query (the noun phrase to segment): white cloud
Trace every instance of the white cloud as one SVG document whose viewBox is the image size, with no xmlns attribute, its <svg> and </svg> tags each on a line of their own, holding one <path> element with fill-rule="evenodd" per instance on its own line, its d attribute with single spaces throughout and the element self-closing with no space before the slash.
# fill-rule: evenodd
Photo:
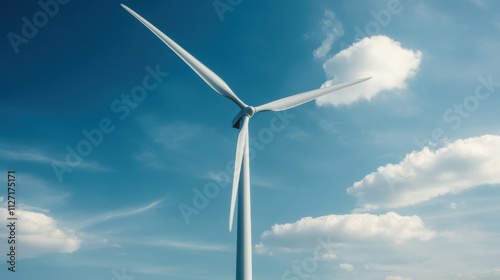
<svg viewBox="0 0 500 280">
<path fill-rule="evenodd" d="M 399 276 L 388 276 L 384 278 L 386 279 L 384 280 L 412 280 L 412 278 L 408 278 Z"/>
<path fill-rule="evenodd" d="M 20 258 L 27 258 L 49 253 L 72 253 L 80 248 L 81 241 L 73 231 L 69 229 L 63 229 L 59 227 L 55 219 L 42 213 L 22 210 L 17 209 L 15 212 L 17 218 L 16 222 L 16 228 L 17 238 L 16 242 L 18 250 L 18 254 Z M 7 209 L 0 208 L 2 220 L 6 220 Z"/>
<path fill-rule="evenodd" d="M 314 58 L 318 59 L 323 58 L 330 52 L 332 46 L 338 37 L 343 36 L 344 32 L 342 23 L 337 20 L 334 13 L 329 10 L 325 10 L 324 17 L 321 22 L 322 30 L 326 37 L 322 42 L 321 46 L 314 50 L 313 53 Z"/>
<path fill-rule="evenodd" d="M 260 243 L 256 246 L 258 253 L 265 253 L 272 254 L 276 252 L 298 252 L 312 250 L 318 243 L 317 238 L 328 236 L 328 240 L 332 240 L 336 243 L 341 243 L 380 242 L 394 244 L 401 244 L 407 241 L 414 239 L 425 241 L 429 240 L 435 237 L 436 233 L 425 226 L 424 222 L 417 216 L 402 216 L 393 212 L 380 215 L 366 214 L 328 215 L 315 218 L 309 217 L 303 218 L 294 223 L 280 224 L 273 225 L 271 230 L 265 231 L 260 238 Z"/>
<path fill-rule="evenodd" d="M 354 268 L 352 264 L 346 263 L 342 263 L 340 265 L 339 263 L 339 267 L 343 270 L 348 271 L 350 271 L 348 272 L 353 271 Z"/>
<path fill-rule="evenodd" d="M 407 80 L 415 75 L 420 65 L 422 54 L 421 52 L 403 48 L 400 43 L 386 36 L 379 35 L 360 40 L 337 54 L 324 63 L 323 67 L 326 74 L 329 79 L 323 85 L 323 87 L 338 83 L 345 82 L 365 77 L 373 77 L 372 79 L 360 84 L 317 99 L 315 103 L 319 106 L 331 105 L 336 106 L 351 104 L 363 99 L 369 100 L 384 90 L 403 89 L 407 88 Z"/>
<path fill-rule="evenodd" d="M 427 147 L 420 151 L 410 153 L 400 162 L 396 164 L 389 164 L 379 167 L 376 171 L 365 176 L 362 180 L 355 183 L 347 189 L 348 194 L 355 196 L 359 207 L 358 211 L 368 211 L 380 208 L 392 208 L 418 204 L 439 196 L 457 193 L 461 191 L 483 185 L 489 185 L 500 184 L 500 136 L 492 135 L 485 135 L 480 137 L 470 138 L 450 143 L 444 147 L 434 151 Z"/>
</svg>

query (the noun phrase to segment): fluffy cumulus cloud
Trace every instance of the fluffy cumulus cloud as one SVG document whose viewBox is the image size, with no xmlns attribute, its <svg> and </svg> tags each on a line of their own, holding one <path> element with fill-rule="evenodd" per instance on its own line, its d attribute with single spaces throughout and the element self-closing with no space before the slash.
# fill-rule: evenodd
<svg viewBox="0 0 500 280">
<path fill-rule="evenodd" d="M 330 52 L 332 46 L 337 38 L 341 37 L 344 33 L 343 26 L 336 18 L 334 13 L 329 10 L 325 10 L 324 17 L 321 22 L 322 27 L 322 31 L 325 35 L 325 39 L 322 42 L 321 46 L 314 50 L 313 53 L 314 58 L 318 59 L 323 58 Z"/>
<path fill-rule="evenodd" d="M 396 244 L 401 244 L 410 240 L 415 240 L 426 241 L 435 237 L 436 233 L 427 227 L 419 216 L 402 216 L 396 213 L 390 212 L 382 215 L 366 214 L 328 215 L 315 218 L 309 217 L 303 218 L 294 223 L 280 224 L 274 225 L 271 230 L 265 231 L 260 238 L 260 242 L 257 246 L 257 253 L 295 252 L 310 251 L 319 244 L 324 244 L 325 242 L 318 239 L 324 238 L 329 243 L 352 243 L 368 242 Z"/>
<path fill-rule="evenodd" d="M 338 83 L 345 82 L 365 77 L 373 77 L 372 79 L 363 83 L 317 99 L 316 104 L 320 106 L 331 105 L 335 106 L 351 104 L 360 100 L 369 100 L 381 92 L 385 90 L 403 89 L 407 87 L 407 80 L 415 75 L 420 65 L 422 57 L 422 52 L 403 48 L 400 42 L 394 40 L 386 36 L 379 35 L 374 37 L 365 38 L 355 43 L 348 48 L 343 50 L 325 62 L 323 66 L 328 79 L 323 85 L 323 87 Z"/>
<path fill-rule="evenodd" d="M 393 208 L 417 204 L 439 196 L 456 193 L 479 186 L 500 184 L 500 135 L 485 135 L 484 136 L 465 139 L 449 143 L 445 147 L 435 150 L 425 147 L 420 151 L 410 153 L 400 162 L 396 164 L 388 164 L 379 168 L 374 172 L 365 176 L 362 180 L 355 183 L 347 190 L 348 194 L 356 196 L 358 204 L 358 211 L 367 211 L 382 208 Z"/>
<path fill-rule="evenodd" d="M 18 251 L 19 257 L 24 258 L 33 257 L 47 253 L 70 253 L 79 249 L 81 241 L 76 235 L 75 233 L 70 230 L 59 228 L 55 219 L 44 214 L 30 211 L 16 210 L 17 221 L 16 222 L 17 240 L 20 245 Z M 7 210 L 5 208 L 1 208 L 2 220 L 6 220 L 6 214 Z"/>
</svg>

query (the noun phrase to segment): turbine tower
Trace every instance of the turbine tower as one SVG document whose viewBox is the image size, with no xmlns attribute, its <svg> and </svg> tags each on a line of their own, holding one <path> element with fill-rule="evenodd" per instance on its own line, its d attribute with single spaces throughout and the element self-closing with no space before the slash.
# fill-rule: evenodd
<svg viewBox="0 0 500 280">
<path fill-rule="evenodd" d="M 125 5 L 120 5 L 131 14 L 155 34 L 214 90 L 221 95 L 231 100 L 240 107 L 240 111 L 233 120 L 233 127 L 240 130 L 237 142 L 234 173 L 230 208 L 229 227 L 229 231 L 232 231 L 236 201 L 238 199 L 237 237 L 236 280 L 252 280 L 252 257 L 251 224 L 250 185 L 249 144 L 249 135 L 248 130 L 249 120 L 257 113 L 265 111 L 283 111 L 300 105 L 337 90 L 351 86 L 366 81 L 372 77 L 364 78 L 349 82 L 313 90 L 297 94 L 264 104 L 256 107 L 250 106 L 241 101 L 225 82 L 217 75 L 185 50 L 161 31 L 141 16 Z"/>
</svg>

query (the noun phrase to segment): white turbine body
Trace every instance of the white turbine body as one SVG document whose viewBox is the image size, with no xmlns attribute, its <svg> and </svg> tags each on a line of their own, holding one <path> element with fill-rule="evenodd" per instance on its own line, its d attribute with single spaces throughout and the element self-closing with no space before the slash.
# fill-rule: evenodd
<svg viewBox="0 0 500 280">
<path fill-rule="evenodd" d="M 228 98 L 237 104 L 241 109 L 233 121 L 233 127 L 240 129 L 237 142 L 235 164 L 230 208 L 229 229 L 231 232 L 233 223 L 236 199 L 238 199 L 237 251 L 236 268 L 236 280 L 252 280 L 252 253 L 251 230 L 250 183 L 249 148 L 249 142 L 248 127 L 250 118 L 255 114 L 264 111 L 280 111 L 289 109 L 300 105 L 337 90 L 357 84 L 372 78 L 370 77 L 356 80 L 351 82 L 335 85 L 301 93 L 261 105 L 256 107 L 248 106 L 237 97 L 222 79 L 153 25 L 138 14 L 126 6 L 122 4 L 120 5 L 141 22 L 157 36 L 190 67 L 211 87 L 218 93 Z"/>
</svg>

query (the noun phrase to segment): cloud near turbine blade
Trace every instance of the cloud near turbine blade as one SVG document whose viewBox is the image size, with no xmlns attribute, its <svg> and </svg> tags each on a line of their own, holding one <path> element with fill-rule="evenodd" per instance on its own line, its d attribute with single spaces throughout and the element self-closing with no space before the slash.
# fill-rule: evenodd
<svg viewBox="0 0 500 280">
<path fill-rule="evenodd" d="M 257 112 L 266 111 L 280 111 L 289 109 L 300 105 L 315 99 L 333 92 L 371 79 L 371 77 L 364 78 L 349 82 L 322 88 L 301 93 L 264 104 L 255 108 Z"/>
<path fill-rule="evenodd" d="M 419 70 L 423 55 L 421 51 L 403 47 L 401 43 L 389 37 L 382 35 L 378 35 L 360 40 L 327 60 L 323 65 L 326 77 L 330 78 L 323 84 L 323 88 L 339 82 L 348 81 L 360 75 L 375 77 L 370 82 L 359 85 L 359 87 L 347 89 L 334 95 L 322 96 L 316 100 L 316 105 L 321 106 L 336 106 L 349 105 L 362 100 L 370 100 L 385 91 L 405 89 L 410 81 L 416 74 Z"/>
</svg>

